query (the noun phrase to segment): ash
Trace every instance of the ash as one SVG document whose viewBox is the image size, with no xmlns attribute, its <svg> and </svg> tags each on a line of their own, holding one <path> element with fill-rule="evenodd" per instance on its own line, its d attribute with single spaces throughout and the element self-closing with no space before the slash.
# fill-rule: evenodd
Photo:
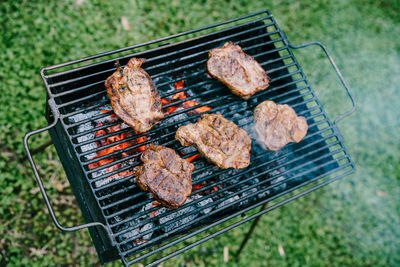
<svg viewBox="0 0 400 267">
<path fill-rule="evenodd" d="M 201 172 L 197 173 L 195 179 L 192 178 L 193 182 L 193 184 L 197 184 L 200 179 L 201 181 L 201 179 L 211 175 L 213 174 L 213 171 L 211 170 L 205 169 L 207 170 L 205 170 Z M 196 168 L 199 168 L 204 166 L 200 166 L 200 164 L 196 164 Z"/>
<path fill-rule="evenodd" d="M 101 179 L 101 180 L 95 182 L 95 184 L 96 188 L 100 188 L 108 184 L 121 178 L 120 176 L 116 176 L 114 177 Z M 101 172 L 104 171 L 103 175 L 104 174 L 106 174 L 108 170 L 104 169 L 99 172 Z M 96 172 L 96 173 L 100 173 L 98 172 Z M 98 176 L 100 176 L 99 174 Z"/>
<path fill-rule="evenodd" d="M 233 202 L 239 199 L 240 199 L 239 195 L 235 195 L 235 196 L 229 198 L 225 200 L 217 205 L 217 209 L 228 205 Z M 229 191 L 225 193 L 228 195 L 234 194 L 233 192 L 229 192 Z"/>
<path fill-rule="evenodd" d="M 178 112 L 185 109 L 183 107 L 179 107 L 171 114 L 174 114 L 172 117 L 165 119 L 162 122 L 167 125 L 176 123 L 176 122 L 187 119 L 190 117 L 185 113 L 177 114 L 175 115 L 176 112 Z"/>
<path fill-rule="evenodd" d="M 287 185 L 286 183 L 283 183 L 273 188 L 274 192 L 277 192 L 282 191 L 286 189 Z M 283 176 L 279 176 L 271 181 L 271 185 L 280 183 L 280 182 L 285 180 L 286 178 Z M 282 168 L 281 169 L 270 172 L 271 177 L 279 175 L 283 170 L 281 170 Z"/>
<path fill-rule="evenodd" d="M 121 242 L 128 239 L 133 238 L 145 232 L 150 231 L 150 232 L 139 238 L 133 241 L 133 245 L 138 245 L 143 243 L 150 239 L 152 237 L 153 233 L 151 230 L 156 226 L 152 223 L 148 223 L 141 227 L 137 227 L 119 236 L 119 242 Z M 134 227 L 138 225 L 140 221 L 136 220 L 134 221 L 129 223 L 129 227 Z"/>
<path fill-rule="evenodd" d="M 88 119 L 99 114 L 98 110 L 93 110 L 89 111 L 83 111 L 82 113 L 78 113 L 68 117 L 68 119 L 71 124 L 80 122 L 81 121 Z"/>
<path fill-rule="evenodd" d="M 110 177 L 105 177 L 105 178 L 95 182 L 95 188 L 99 188 L 104 186 L 110 183 L 115 181 L 126 177 L 131 174 L 125 172 L 134 172 L 135 168 L 131 169 L 133 170 L 128 169 L 124 171 L 121 173 L 117 173 L 113 175 Z M 91 174 L 91 178 L 94 179 L 101 176 L 113 171 L 116 165 L 115 165 L 110 166 L 110 167 L 96 171 Z M 118 168 L 122 168 L 126 166 L 131 165 L 131 166 L 135 163 L 135 159 L 130 159 L 128 160 L 123 162 L 118 165 Z"/>
<path fill-rule="evenodd" d="M 246 191 L 245 191 L 241 194 L 241 198 L 245 200 L 240 202 L 240 206 L 246 206 L 256 201 L 257 196 L 249 197 L 251 198 L 244 199 L 245 198 L 250 195 L 257 192 L 258 190 L 255 188 L 251 188 L 250 190 Z"/>
<path fill-rule="evenodd" d="M 178 210 L 177 211 L 160 218 L 159 221 L 162 230 L 167 233 L 174 229 L 178 227 L 189 223 L 197 217 L 199 215 L 196 213 L 194 213 L 186 217 L 181 218 L 169 224 L 165 224 L 167 223 L 172 220 L 173 220 L 179 216 L 183 216 L 186 214 L 195 210 L 195 206 L 189 206 L 185 208 Z M 190 203 L 193 199 L 190 196 L 185 203 Z"/>
<path fill-rule="evenodd" d="M 212 206 L 208 207 L 209 208 L 204 208 L 204 206 L 208 205 L 208 204 L 213 202 L 212 198 L 210 197 L 206 198 L 204 198 L 204 199 L 196 203 L 197 208 L 199 209 L 201 214 L 203 214 L 203 215 L 208 213 L 212 210 Z M 203 198 L 204 197 L 199 194 L 198 194 L 191 196 L 192 199 L 195 200 Z"/>
<path fill-rule="evenodd" d="M 234 178 L 228 179 L 231 177 L 236 173 L 241 171 L 240 170 L 234 171 L 236 170 L 231 169 L 233 170 L 230 170 L 224 173 L 221 173 L 219 176 L 219 180 L 223 180 L 227 179 L 229 183 L 234 183 L 238 181 L 238 178 Z"/>
</svg>

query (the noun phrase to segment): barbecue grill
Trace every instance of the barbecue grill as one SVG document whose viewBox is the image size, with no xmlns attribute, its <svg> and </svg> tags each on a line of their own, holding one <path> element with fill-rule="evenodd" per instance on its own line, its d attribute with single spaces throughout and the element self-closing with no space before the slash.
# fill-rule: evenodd
<svg viewBox="0 0 400 267">
<path fill-rule="evenodd" d="M 126 267 L 153 255 L 151 265 L 155 265 L 214 237 L 353 172 L 355 167 L 343 144 L 343 139 L 336 124 L 355 110 L 355 102 L 342 76 L 324 46 L 317 41 L 296 47 L 289 42 L 268 10 L 152 41 L 45 68 L 40 71 L 47 91 L 46 117 L 50 125 L 27 134 L 24 140 L 29 159 L 51 217 L 58 228 L 64 231 L 74 231 L 88 227 L 99 257 L 102 264 L 120 258 Z M 165 118 L 146 133 L 137 133 L 116 117 L 111 108 L 104 86 L 105 79 L 115 71 L 115 61 L 124 66 L 131 57 L 142 57 L 147 59 L 143 67 L 150 75 L 161 94 Z M 201 113 L 220 113 L 246 130 L 252 138 L 251 162 L 248 168 L 237 170 L 221 169 L 199 157 L 194 147 L 183 147 L 173 138 L 178 127 L 197 120 Z M 149 143 L 168 146 L 195 165 L 193 176 L 193 191 L 185 204 L 176 210 L 170 210 L 159 205 L 149 194 L 138 189 L 134 175 L 135 167 L 141 164 L 139 157 Z M 50 134 L 84 218 L 87 224 L 66 228 L 58 223 L 28 148 L 29 136 L 48 130 Z M 269 88 L 245 100 L 231 94 L 225 86 L 207 74 L 206 64 L 209 49 L 222 46 L 227 40 L 241 46 L 246 53 L 254 57 L 266 71 L 271 80 Z M 294 55 L 292 50 L 312 45 L 320 46 L 327 55 L 352 102 L 352 109 L 341 115 L 332 122 L 323 109 Z M 310 129 L 302 142 L 289 144 L 276 152 L 266 151 L 257 144 L 252 128 L 254 107 L 266 100 L 272 100 L 280 104 L 288 104 L 295 109 L 296 113 L 306 118 Z M 260 205 L 262 210 L 254 212 Z"/>
</svg>

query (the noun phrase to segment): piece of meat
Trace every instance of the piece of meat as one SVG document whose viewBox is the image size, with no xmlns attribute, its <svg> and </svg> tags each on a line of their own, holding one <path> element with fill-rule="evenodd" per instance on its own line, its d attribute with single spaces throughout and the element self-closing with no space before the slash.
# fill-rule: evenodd
<svg viewBox="0 0 400 267">
<path fill-rule="evenodd" d="M 284 105 L 276 104 L 272 101 L 264 101 L 255 108 L 254 113 L 254 124 L 255 130 L 258 136 L 258 141 L 265 147 L 270 150 L 275 151 L 283 147 L 290 142 L 298 143 L 304 138 L 308 130 L 308 126 L 305 118 L 297 115 L 291 107 L 285 104 Z"/>
<path fill-rule="evenodd" d="M 131 58 L 125 68 L 117 67 L 117 71 L 112 74 L 105 82 L 105 86 L 113 109 L 116 115 L 126 123 L 137 131 L 142 132 L 149 131 L 156 122 L 164 117 L 164 116 L 161 110 L 162 106 L 158 90 L 154 87 L 150 76 L 141 67 L 145 60 L 142 58 Z"/>
<path fill-rule="evenodd" d="M 207 69 L 210 75 L 224 83 L 232 92 L 232 93 L 241 97 L 247 99 L 259 91 L 266 89 L 269 85 L 269 79 L 264 70 L 256 60 L 242 51 L 241 47 L 230 42 L 226 42 L 221 48 L 216 48 L 209 51 L 209 59 L 207 62 Z"/>
<path fill-rule="evenodd" d="M 183 146 L 195 145 L 200 153 L 208 160 L 214 163 L 219 167 L 224 169 L 229 168 L 236 168 L 234 169 L 244 168 L 248 166 L 250 162 L 250 157 L 251 139 L 245 131 L 232 122 L 226 119 L 222 116 L 218 114 L 203 114 L 198 122 L 193 124 L 193 123 L 178 128 L 175 137 Z"/>
<path fill-rule="evenodd" d="M 151 145 L 148 149 L 143 152 L 141 156 L 143 163 L 136 171 L 136 181 L 138 185 L 142 190 L 151 192 L 154 198 L 164 206 L 171 209 L 175 209 L 184 204 L 187 198 L 191 194 L 192 186 L 191 177 L 194 166 L 193 164 L 188 162 L 177 155 L 173 149 L 161 146 Z"/>
</svg>

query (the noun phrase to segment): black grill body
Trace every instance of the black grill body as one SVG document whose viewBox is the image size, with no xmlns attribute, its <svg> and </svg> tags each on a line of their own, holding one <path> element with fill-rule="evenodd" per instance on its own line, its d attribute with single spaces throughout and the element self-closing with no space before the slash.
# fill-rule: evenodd
<svg viewBox="0 0 400 267">
<path fill-rule="evenodd" d="M 126 266 L 172 247 L 176 249 L 151 263 L 156 264 L 247 221 L 354 171 L 354 166 L 343 144 L 342 138 L 335 124 L 330 121 L 315 95 L 295 57 L 285 36 L 268 10 L 250 15 L 158 40 L 47 68 L 42 72 L 48 93 L 47 119 L 50 123 L 57 119 L 55 127 L 50 129 L 51 136 L 83 215 L 86 222 L 101 222 L 111 230 L 112 235 L 100 228 L 90 227 L 90 233 L 102 264 L 120 258 Z M 195 168 L 192 178 L 194 189 L 186 204 L 176 210 L 170 210 L 156 205 L 149 194 L 140 190 L 135 183 L 134 168 L 140 164 L 140 146 L 152 143 L 167 146 L 174 149 L 184 158 L 197 154 L 196 149 L 183 147 L 173 138 L 177 128 L 190 122 L 195 122 L 200 114 L 195 109 L 204 106 L 212 108 L 207 113 L 220 113 L 246 130 L 252 136 L 251 163 L 249 167 L 241 170 L 222 170 L 200 158 L 193 161 Z M 149 73 L 162 98 L 170 100 L 176 93 L 185 92 L 187 98 L 164 105 L 163 110 L 173 107 L 179 107 L 152 128 L 149 132 L 142 134 L 135 133 L 130 127 L 121 126 L 121 121 L 114 116 L 104 86 L 105 79 L 115 71 L 114 64 L 117 59 L 124 66 L 131 57 L 143 57 L 147 59 L 142 67 Z M 228 40 L 241 46 L 246 53 L 254 57 L 266 71 L 271 80 L 269 88 L 245 100 L 233 95 L 225 86 L 207 74 L 206 65 L 209 50 L 223 45 Z M 292 143 L 275 152 L 263 150 L 255 140 L 252 117 L 254 108 L 264 100 L 272 100 L 280 104 L 287 104 L 294 108 L 297 114 L 306 117 L 309 128 L 306 138 L 296 144 Z M 203 232 L 234 218 L 235 222 L 204 237 Z M 249 216 L 253 209 L 267 202 L 272 202 L 271 207 L 256 214 Z M 102 156 L 98 153 L 121 144 L 121 148 Z M 105 144 L 107 138 L 122 135 L 124 139 Z M 183 109 L 182 105 L 188 100 L 195 101 L 198 105 Z M 174 83 L 184 80 L 183 89 L 176 90 Z M 99 166 L 99 161 L 109 159 L 107 163 Z M 138 138 L 144 138 L 145 142 L 137 143 Z"/>
</svg>

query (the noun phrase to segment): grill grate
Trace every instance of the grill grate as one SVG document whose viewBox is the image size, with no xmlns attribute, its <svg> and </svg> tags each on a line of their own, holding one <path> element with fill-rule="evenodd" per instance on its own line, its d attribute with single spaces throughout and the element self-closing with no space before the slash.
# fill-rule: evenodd
<svg viewBox="0 0 400 267">
<path fill-rule="evenodd" d="M 268 211 L 354 171 L 354 166 L 344 147 L 342 138 L 335 124 L 331 123 L 316 97 L 291 50 L 290 45 L 268 10 L 214 25 L 139 45 L 44 69 L 42 73 L 48 92 L 49 104 L 47 110 L 47 120 L 60 119 L 50 133 L 86 221 L 90 222 L 97 221 L 104 223 L 112 232 L 112 238 L 99 229 L 90 228 L 91 234 L 102 263 L 121 257 L 125 265 L 132 264 L 175 245 L 177 250 L 151 263 L 156 264 Z M 135 167 L 141 163 L 139 158 L 144 145 L 155 143 L 173 148 L 184 158 L 193 158 L 198 153 L 191 147 L 182 147 L 174 138 L 176 128 L 194 121 L 200 116 L 199 108 L 208 113 L 220 113 L 246 130 L 252 138 L 251 163 L 249 167 L 241 170 L 222 170 L 200 158 L 194 159 L 195 170 L 192 176 L 194 189 L 186 204 L 176 210 L 169 210 L 156 204 L 149 194 L 138 189 L 133 175 Z M 118 59 L 123 66 L 132 57 L 143 57 L 147 59 L 143 67 L 150 75 L 164 100 L 163 111 L 168 115 L 148 132 L 141 134 L 123 124 L 113 113 L 104 86 L 105 79 L 115 71 L 114 62 Z M 255 58 L 266 71 L 271 80 L 270 87 L 247 100 L 243 100 L 231 94 L 227 88 L 207 74 L 205 63 L 210 49 L 221 46 L 228 40 L 240 45 L 244 51 Z M 266 151 L 256 144 L 252 127 L 252 112 L 256 105 L 266 100 L 289 104 L 300 115 L 306 117 L 309 128 L 307 136 L 298 144 L 292 143 L 275 152 Z M 256 207 L 274 200 L 275 205 L 259 213 L 242 218 L 234 224 L 219 230 L 206 237 L 188 242 L 180 249 L 178 244 L 220 224 L 252 210 Z M 186 97 L 179 100 L 176 94 Z"/>
</svg>

